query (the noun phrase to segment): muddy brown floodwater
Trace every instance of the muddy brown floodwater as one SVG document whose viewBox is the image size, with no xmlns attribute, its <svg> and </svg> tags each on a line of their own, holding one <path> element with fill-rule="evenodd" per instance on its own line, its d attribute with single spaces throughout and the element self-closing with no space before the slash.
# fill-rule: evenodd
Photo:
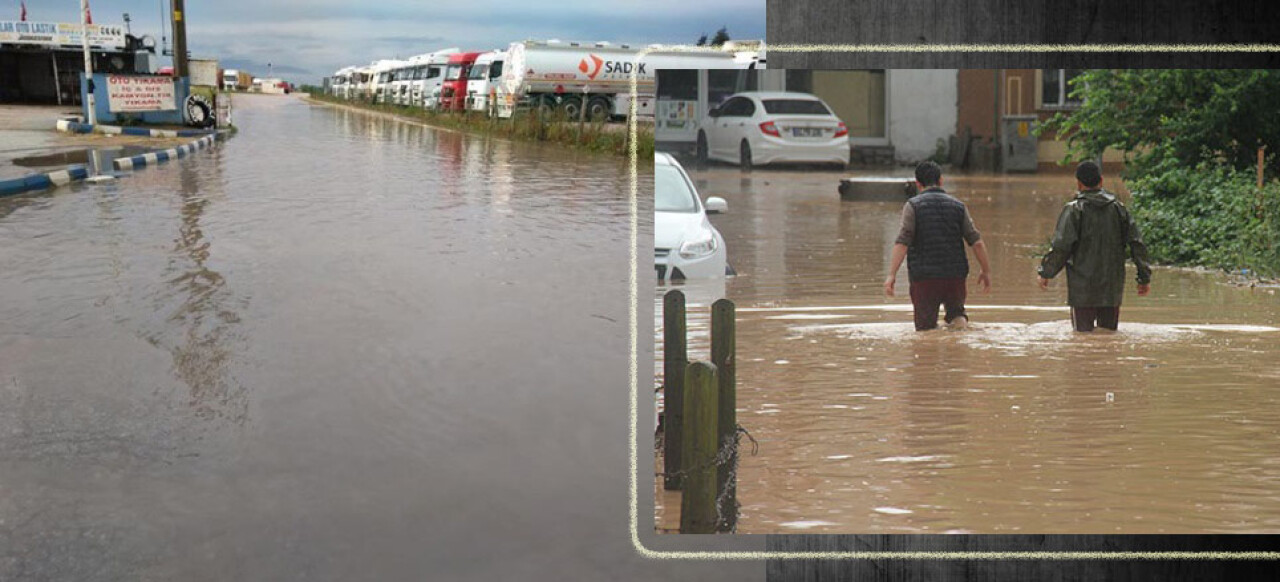
<svg viewBox="0 0 1280 582">
<path fill-rule="evenodd" d="M 760 443 L 758 456 L 744 456 L 738 489 L 741 533 L 1280 533 L 1280 526 L 1280 325 L 1280 300 L 1275 289 L 1233 287 L 1219 274 L 1156 268 L 1150 297 L 1137 298 L 1130 274 L 1119 333 L 1076 334 L 1069 326 L 1063 275 L 1044 293 L 1035 284 L 1036 253 L 1049 240 L 1059 209 L 1073 194 L 1070 174 L 1026 176 L 947 176 L 945 185 L 968 205 L 990 251 L 994 287 L 988 296 L 977 292 L 974 259 L 968 303 L 973 326 L 965 331 L 914 332 L 904 264 L 895 298 L 885 298 L 882 290 L 902 203 L 841 201 L 836 191 L 840 173 L 760 170 L 747 174 L 722 166 L 692 173 L 702 194 L 726 197 L 730 213 L 712 219 L 726 238 L 730 262 L 740 275 L 723 283 L 687 285 L 691 303 L 707 304 L 722 292 L 738 306 L 737 338 L 738 420 Z M 691 359 L 708 358 L 706 307 L 690 313 Z M 671 528 L 679 496 L 658 492 L 659 528 Z M 661 315 L 657 315 L 657 373 L 661 374 Z"/>
<path fill-rule="evenodd" d="M 309 105 L 293 97 L 236 95 L 237 135 L 209 150 L 101 184 L 84 184 L 0 199 L 0 580 L 672 580 L 675 575 L 738 581 L 762 576 L 760 565 L 654 562 L 635 553 L 628 528 L 629 172 L 624 160 L 436 130 L 347 110 Z"/>
</svg>

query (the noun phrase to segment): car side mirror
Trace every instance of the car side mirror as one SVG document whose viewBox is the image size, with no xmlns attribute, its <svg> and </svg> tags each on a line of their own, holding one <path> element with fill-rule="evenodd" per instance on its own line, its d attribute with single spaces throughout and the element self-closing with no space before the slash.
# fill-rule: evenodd
<svg viewBox="0 0 1280 582">
<path fill-rule="evenodd" d="M 710 117 L 714 118 L 718 118 L 721 114 L 720 107 L 714 107 L 708 113 Z"/>
<path fill-rule="evenodd" d="M 720 197 L 710 197 L 704 202 L 705 209 L 708 214 L 721 214 L 726 213 L 728 209 L 726 200 Z"/>
</svg>

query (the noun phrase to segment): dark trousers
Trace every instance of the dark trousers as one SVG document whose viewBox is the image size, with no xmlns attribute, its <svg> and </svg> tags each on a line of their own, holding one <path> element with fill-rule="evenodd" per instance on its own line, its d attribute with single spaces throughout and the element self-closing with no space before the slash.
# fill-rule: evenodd
<svg viewBox="0 0 1280 582">
<path fill-rule="evenodd" d="M 910 282 L 910 294 L 913 304 L 915 329 L 919 331 L 937 328 L 937 320 L 940 304 L 945 305 L 945 321 L 950 324 L 955 318 L 963 316 L 967 318 L 964 308 L 964 302 L 966 298 L 966 278 L 956 278 L 952 279 L 927 279 Z"/>
<path fill-rule="evenodd" d="M 1114 331 L 1118 329 L 1119 306 L 1107 307 L 1073 307 L 1071 309 L 1073 325 L 1076 331 L 1085 332 L 1094 331 L 1094 326 Z"/>
</svg>

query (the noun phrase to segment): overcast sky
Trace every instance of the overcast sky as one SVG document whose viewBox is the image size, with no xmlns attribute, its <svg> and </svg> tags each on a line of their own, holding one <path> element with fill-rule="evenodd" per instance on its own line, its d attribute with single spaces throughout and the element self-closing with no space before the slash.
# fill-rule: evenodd
<svg viewBox="0 0 1280 582">
<path fill-rule="evenodd" d="M 548 3 L 519 0 L 410 1 L 406 0 L 187 0 L 188 44 L 193 58 L 218 58 L 223 68 L 240 68 L 265 77 L 269 61 L 274 75 L 297 83 L 314 82 L 344 65 L 365 64 L 377 58 L 405 57 L 447 47 L 476 50 L 499 48 L 518 40 L 558 38 L 564 40 L 692 44 L 703 34 L 711 35 L 723 25 L 735 39 L 764 39 L 766 0 L 560 0 Z M 171 0 L 89 0 L 95 24 L 123 24 L 122 13 L 130 13 L 134 35 L 148 34 L 160 40 L 161 3 Z M 79 0 L 26 0 L 29 21 L 79 22 Z M 0 20 L 18 19 L 20 0 L 0 0 Z"/>
</svg>

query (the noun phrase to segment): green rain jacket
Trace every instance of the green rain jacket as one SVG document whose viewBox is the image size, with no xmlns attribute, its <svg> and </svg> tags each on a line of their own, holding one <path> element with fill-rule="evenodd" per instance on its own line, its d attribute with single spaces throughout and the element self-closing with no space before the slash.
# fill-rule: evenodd
<svg viewBox="0 0 1280 582">
<path fill-rule="evenodd" d="M 1068 304 L 1074 307 L 1105 307 L 1120 306 L 1123 299 L 1126 250 L 1137 268 L 1137 284 L 1149 284 L 1151 275 L 1146 248 L 1139 231 L 1127 209 L 1112 194 L 1101 189 L 1078 192 L 1074 200 L 1066 204 L 1059 216 L 1050 251 L 1043 259 L 1038 271 L 1040 277 L 1052 278 L 1066 265 L 1068 288 Z"/>
</svg>

